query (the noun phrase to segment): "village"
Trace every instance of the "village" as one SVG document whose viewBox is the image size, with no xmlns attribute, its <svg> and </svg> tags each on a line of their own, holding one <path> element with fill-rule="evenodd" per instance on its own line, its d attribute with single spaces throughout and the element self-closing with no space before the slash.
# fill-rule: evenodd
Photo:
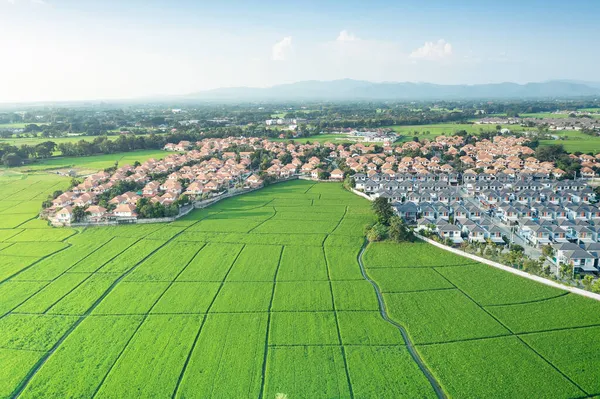
<svg viewBox="0 0 600 399">
<path fill-rule="evenodd" d="M 549 258 L 555 265 L 571 263 L 576 271 L 597 273 L 599 269 L 600 210 L 594 204 L 597 197 L 587 181 L 595 176 L 594 168 L 600 167 L 600 158 L 583 154 L 576 159 L 582 166 L 579 180 L 571 180 L 552 162 L 541 162 L 534 157 L 534 150 L 526 146 L 527 138 L 497 135 L 491 140 L 486 139 L 465 144 L 463 136 L 439 136 L 434 140 L 412 141 L 397 145 L 388 140 L 379 145 L 360 142 L 351 144 L 278 142 L 255 138 L 206 139 L 195 143 L 184 141 L 165 145 L 164 151 L 174 152 L 161 160 L 151 159 L 137 165 L 121 165 L 111 173 L 104 171 L 87 176 L 84 181 L 56 197 L 42 215 L 54 225 L 125 223 L 138 222 L 150 216 L 140 208 L 159 204 L 168 211 L 158 215 L 174 218 L 196 206 L 261 187 L 265 183 L 297 178 L 325 181 L 342 181 L 351 175 L 356 190 L 371 198 L 386 197 L 399 215 L 419 232 L 428 231 L 455 245 L 465 242 L 492 242 L 499 245 L 514 244 L 524 246 L 529 256 L 540 257 L 543 246 L 552 245 L 554 255 Z M 267 164 L 253 165 L 252 158 L 255 151 L 270 153 Z M 107 200 L 106 193 L 115 193 L 115 187 L 125 183 L 130 190 L 119 192 Z"/>
</svg>

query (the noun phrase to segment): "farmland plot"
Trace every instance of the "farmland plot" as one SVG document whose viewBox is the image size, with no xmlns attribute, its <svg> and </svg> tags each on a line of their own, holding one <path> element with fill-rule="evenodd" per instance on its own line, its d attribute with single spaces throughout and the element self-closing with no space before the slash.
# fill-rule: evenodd
<svg viewBox="0 0 600 399">
<path fill-rule="evenodd" d="M 177 281 L 216 281 L 220 282 L 224 280 L 233 263 L 244 246 L 237 244 L 222 244 L 211 243 L 203 247 L 187 266 L 177 279 Z"/>
<path fill-rule="evenodd" d="M 179 377 L 202 321 L 203 316 L 177 315 L 150 315 L 143 323 L 110 372 L 98 391 L 96 397 L 101 398 L 147 397 L 170 397 L 175 390 Z"/>
<path fill-rule="evenodd" d="M 569 398 L 585 396 L 583 392 L 574 385 L 515 337 L 502 337 L 489 339 L 423 346 L 418 348 L 425 360 L 450 396 L 464 398 L 511 398 L 526 397 Z"/>
<path fill-rule="evenodd" d="M 71 230 L 49 228 L 30 211 L 64 180 L 42 175 L 20 180 L 0 176 L 3 189 L 0 195 L 0 215 L 26 221 L 17 228 L 0 228 L 0 273 L 5 276 L 0 286 L 0 365 L 0 396 L 5 397 L 24 387 L 21 397 L 83 398 L 88 397 L 258 397 L 271 398 L 280 393 L 293 397 L 432 397 L 432 388 L 408 352 L 398 328 L 382 318 L 374 288 L 363 278 L 357 257 L 364 242 L 361 226 L 375 219 L 368 202 L 343 190 L 340 184 L 318 184 L 302 181 L 279 184 L 245 195 L 227 199 L 170 224 L 114 226 Z M 599 371 L 595 344 L 599 313 L 594 303 L 505 274 L 422 243 L 396 244 L 386 242 L 371 244 L 362 259 L 369 275 L 383 292 L 388 315 L 406 329 L 419 354 L 448 397 L 582 397 L 598 394 Z"/>
<path fill-rule="evenodd" d="M 28 281 L 20 282 L 22 281 L 9 281 L 0 285 L 0 298 L 3 298 L 0 302 L 0 318 L 8 312 L 12 310 L 33 295 L 47 284 L 46 282 Z"/>
<path fill-rule="evenodd" d="M 44 313 L 57 302 L 78 286 L 89 277 L 89 275 L 83 274 L 64 274 L 53 281 L 30 298 L 14 311 L 18 313 Z"/>
<path fill-rule="evenodd" d="M 497 336 L 510 334 L 505 328 L 460 292 L 456 290 L 438 290 L 421 292 L 384 294 L 384 299 L 387 305 L 391 317 L 406 327 L 414 342 L 418 344 L 425 343 L 440 342 Z"/>
<path fill-rule="evenodd" d="M 19 349 L 23 350 L 46 351 L 50 350 L 63 334 L 76 322 L 77 318 L 68 316 L 35 315 L 10 314 L 0 319 L 0 348 Z"/>
<path fill-rule="evenodd" d="M 226 397 L 241 398 L 255 398 L 259 396 L 261 384 L 262 362 L 265 346 L 265 336 L 267 328 L 267 313 L 239 313 L 237 314 L 209 314 L 206 318 L 196 345 L 193 349 L 189 363 L 183 375 L 176 397 L 181 398 L 200 396 L 208 398 L 222 398 Z"/>
<path fill-rule="evenodd" d="M 48 314 L 78 315 L 83 315 L 103 295 L 120 276 L 119 274 L 104 273 L 102 274 L 93 274 L 61 299 L 45 312 Z"/>
<path fill-rule="evenodd" d="M 277 276 L 277 281 L 304 281 L 308 280 L 321 281 L 327 281 L 328 277 L 327 268 L 322 247 L 302 246 L 285 246 L 283 252 L 279 269 Z"/>
<path fill-rule="evenodd" d="M 340 344 L 339 340 L 334 312 L 274 312 L 271 317 L 270 326 L 269 341 L 269 345 L 336 345 Z"/>
<path fill-rule="evenodd" d="M 272 398 L 281 393 L 293 398 L 327 398 L 350 397 L 350 390 L 340 346 L 293 346 L 291 347 L 280 347 L 270 348 L 268 355 L 265 386 L 265 397 Z"/>
<path fill-rule="evenodd" d="M 98 271 L 101 273 L 123 273 L 131 269 L 166 243 L 165 242 L 156 240 L 140 240 L 126 250 L 110 261 L 102 266 Z"/>
<path fill-rule="evenodd" d="M 8 398 L 21 381 L 27 374 L 32 367 L 39 361 L 44 354 L 41 352 L 17 350 L 0 348 L 0 363 L 2 366 L 0 369 L 0 397 L 4 398 Z"/>
<path fill-rule="evenodd" d="M 88 317 L 74 330 L 48 359 L 23 392 L 23 397 L 41 397 L 74 398 L 92 397 L 101 384 L 102 380 L 108 372 L 142 321 L 142 316 L 108 316 L 104 317 Z"/>
<path fill-rule="evenodd" d="M 553 364 L 587 392 L 593 394 L 600 394 L 600 380 L 597 373 L 600 368 L 600 347 L 598 340 L 600 333 L 600 327 L 590 327 L 570 330 L 563 330 L 521 335 L 521 339 Z"/>
<path fill-rule="evenodd" d="M 125 281 L 173 281 L 181 272 L 201 249 L 203 245 L 198 245 L 198 243 L 180 243 L 170 242 L 162 247 L 140 264 L 126 277 Z M 172 255 L 177 252 L 177 256 Z"/>
<path fill-rule="evenodd" d="M 30 257 L 8 256 L 3 256 L 0 251 L 0 281 L 3 281 L 8 278 L 20 272 L 33 264 L 38 261 L 38 258 Z"/>
<path fill-rule="evenodd" d="M 413 398 L 436 398 L 435 392 L 410 355 L 407 349 L 403 346 L 393 347 L 372 347 L 351 347 L 347 348 L 348 368 L 355 397 L 398 398 L 402 397 Z M 390 380 L 395 382 L 390 384 Z"/>
<path fill-rule="evenodd" d="M 539 284 L 533 282 L 495 268 L 485 265 L 471 265 L 449 268 L 441 268 L 435 269 L 441 274 L 479 303 L 483 305 L 499 305 L 541 300 L 565 294 L 565 291 Z M 492 285 L 484 284 L 489 281 L 493 281 Z"/>
<path fill-rule="evenodd" d="M 93 253 L 105 243 L 103 242 L 89 242 L 81 245 L 73 245 L 44 259 L 43 259 L 27 270 L 14 277 L 17 280 L 33 280 L 50 281 L 60 276 L 72 266 L 81 260 Z"/>
<path fill-rule="evenodd" d="M 152 309 L 151 313 L 171 313 L 192 314 L 190 313 L 202 314 L 207 312 L 217 293 L 221 284 L 214 282 L 174 282 L 168 289 Z"/>
<path fill-rule="evenodd" d="M 273 281 L 282 253 L 283 247 L 276 245 L 259 245 L 247 244 L 244 248 L 236 260 L 227 278 L 227 281 Z"/>
<path fill-rule="evenodd" d="M 165 282 L 120 282 L 103 300 L 94 310 L 91 314 L 100 315 L 115 315 L 146 314 L 161 296 L 167 288 L 169 284 Z"/>
</svg>

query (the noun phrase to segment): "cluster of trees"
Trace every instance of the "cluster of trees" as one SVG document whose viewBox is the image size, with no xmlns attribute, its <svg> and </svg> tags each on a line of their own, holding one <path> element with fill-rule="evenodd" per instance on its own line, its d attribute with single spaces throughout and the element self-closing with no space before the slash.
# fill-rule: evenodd
<svg viewBox="0 0 600 399">
<path fill-rule="evenodd" d="M 365 233 L 369 241 L 381 241 L 387 239 L 397 242 L 413 242 L 415 237 L 412 231 L 400 217 L 394 214 L 393 210 L 386 198 L 378 198 L 372 203 L 372 207 L 376 215 L 377 221 L 375 224 L 366 226 Z"/>
<path fill-rule="evenodd" d="M 536 148 L 535 157 L 542 162 L 555 162 L 556 167 L 566 172 L 564 178 L 572 178 L 579 173 L 581 166 L 580 162 L 571 158 L 562 145 L 558 144 L 556 145 L 540 146 Z"/>
<path fill-rule="evenodd" d="M 138 200 L 136 205 L 138 217 L 143 218 L 153 218 L 172 217 L 178 215 L 179 211 L 179 204 L 177 201 L 170 205 L 166 206 L 159 203 L 155 203 L 151 202 L 148 198 L 142 198 Z M 183 201 L 187 201 L 184 198 Z"/>
</svg>

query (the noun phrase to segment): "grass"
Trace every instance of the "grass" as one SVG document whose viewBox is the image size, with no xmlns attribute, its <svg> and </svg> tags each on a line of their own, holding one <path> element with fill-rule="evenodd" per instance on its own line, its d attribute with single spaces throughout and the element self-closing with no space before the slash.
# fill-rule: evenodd
<svg viewBox="0 0 600 399">
<path fill-rule="evenodd" d="M 38 203 L 67 180 L 53 174 L 21 174 L 10 171 L 0 175 L 0 253 L 0 362 L 0 397 L 12 397 L 23 386 L 22 397 L 264 397 L 286 394 L 289 398 L 316 397 L 432 397 L 434 391 L 410 355 L 398 328 L 382 318 L 374 287 L 363 279 L 357 258 L 364 241 L 361 226 L 373 220 L 369 203 L 343 190 L 340 184 L 317 184 L 301 181 L 279 184 L 199 210 L 172 224 L 118 226 L 81 229 L 54 229 L 34 219 Z M 383 242 L 369 245 L 363 259 L 367 272 L 382 292 L 390 319 L 402 325 L 448 397 L 573 397 L 598 394 L 597 339 L 598 303 L 557 291 L 448 253 L 424 243 L 398 244 Z M 579 391 L 569 378 L 587 392 Z"/>
<path fill-rule="evenodd" d="M 482 305 L 500 305 L 542 300 L 564 294 L 562 290 L 539 284 L 532 285 L 529 281 L 512 274 L 504 272 L 486 265 L 473 265 L 445 268 L 439 268 L 435 270 L 475 300 Z M 489 288 L 481 284 L 482 281 L 493 281 L 494 286 L 494 290 L 489 290 Z"/>
<path fill-rule="evenodd" d="M 117 161 L 120 166 L 127 164 L 132 164 L 136 161 L 143 162 L 150 158 L 161 159 L 170 154 L 161 150 L 141 150 L 137 151 L 109 154 L 96 155 L 81 157 L 54 157 L 42 160 L 20 167 L 13 169 L 23 172 L 40 171 L 58 169 L 73 169 L 84 172 L 87 171 L 95 171 L 114 166 Z"/>
<path fill-rule="evenodd" d="M 312 398 L 329 398 L 350 397 L 350 389 L 341 350 L 338 346 L 301 346 L 299 347 L 276 347 L 269 351 L 267 362 L 267 374 L 265 384 L 265 397 L 274 398 L 279 392 L 293 397 Z"/>
<path fill-rule="evenodd" d="M 496 398 L 538 397 L 543 398 L 570 398 L 584 396 L 583 392 L 574 385 L 515 337 L 502 337 L 491 339 L 459 342 L 421 347 L 417 350 L 422 353 L 426 363 L 433 369 L 435 374 L 450 397 L 471 398 L 491 397 Z"/>
<path fill-rule="evenodd" d="M 402 397 L 411 398 L 437 398 L 429 383 L 411 357 L 407 349 L 403 347 L 348 347 L 347 356 L 354 395 L 358 398 L 398 398 Z M 390 384 L 391 379 L 394 383 Z"/>
<path fill-rule="evenodd" d="M 593 136 L 582 133 L 578 131 L 557 131 L 550 134 L 557 136 L 560 140 L 540 140 L 540 145 L 562 145 L 566 151 L 573 153 L 573 152 L 592 153 L 596 154 L 596 153 L 600 152 L 600 136 L 597 135 Z"/>
<path fill-rule="evenodd" d="M 416 344 L 442 342 L 505 335 L 509 333 L 504 327 L 457 290 L 435 290 L 421 292 L 384 294 L 384 299 L 388 307 L 390 316 L 404 326 Z"/>
<path fill-rule="evenodd" d="M 144 322 L 111 370 L 98 391 L 96 397 L 101 398 L 146 397 L 169 397 L 176 387 L 180 374 L 192 345 L 193 340 L 201 326 L 202 316 L 178 315 L 161 316 L 157 315 L 150 315 Z M 154 351 L 147 351 L 149 344 L 153 347 Z M 155 355 L 160 352 L 160 356 Z"/>
<path fill-rule="evenodd" d="M 313 143 L 317 142 L 322 143 L 329 142 L 337 144 L 338 143 L 349 143 L 354 141 L 350 139 L 349 140 L 349 136 L 344 134 L 322 134 L 320 135 L 316 135 L 305 138 L 297 138 L 292 140 L 297 143 L 303 143 L 301 144 L 309 143 Z M 273 141 L 284 142 L 288 142 L 290 139 L 285 138 L 283 139 L 276 138 L 271 140 Z"/>
</svg>

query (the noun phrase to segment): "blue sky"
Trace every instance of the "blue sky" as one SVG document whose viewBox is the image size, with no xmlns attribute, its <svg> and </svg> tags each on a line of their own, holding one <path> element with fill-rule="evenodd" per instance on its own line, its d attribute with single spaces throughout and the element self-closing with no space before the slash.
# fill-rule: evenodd
<svg viewBox="0 0 600 399">
<path fill-rule="evenodd" d="M 172 1 L 22 0 L 0 0 L 0 47 L 4 59 L 0 66 L 0 102 L 124 98 L 163 94 L 181 94 L 220 87 L 237 86 L 265 86 L 311 79 L 322 80 L 349 78 L 376 81 L 415 81 L 448 84 L 470 84 L 507 81 L 524 82 L 557 79 L 598 80 L 600 23 L 600 2 L 592 0 L 502 1 L 357 1 Z"/>
</svg>

